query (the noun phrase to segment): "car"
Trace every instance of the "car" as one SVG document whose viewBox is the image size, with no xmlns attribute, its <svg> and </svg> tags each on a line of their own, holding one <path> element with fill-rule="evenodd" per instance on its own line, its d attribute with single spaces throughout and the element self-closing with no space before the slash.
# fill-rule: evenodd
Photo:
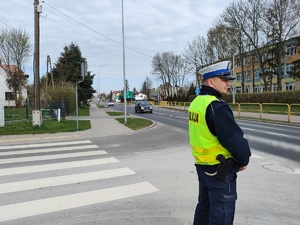
<svg viewBox="0 0 300 225">
<path fill-rule="evenodd" d="M 114 102 L 110 101 L 108 102 L 108 106 L 115 106 Z"/>
<path fill-rule="evenodd" d="M 151 104 L 147 101 L 136 101 L 135 108 L 135 113 L 140 113 L 147 112 L 151 113 L 153 112 L 153 108 Z"/>
</svg>

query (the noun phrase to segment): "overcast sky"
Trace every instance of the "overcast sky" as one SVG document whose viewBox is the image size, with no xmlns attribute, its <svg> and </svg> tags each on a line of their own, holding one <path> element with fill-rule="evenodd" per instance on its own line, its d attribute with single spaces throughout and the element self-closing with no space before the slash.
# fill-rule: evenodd
<svg viewBox="0 0 300 225">
<path fill-rule="evenodd" d="M 91 0 L 87 1 L 73 0 L 46 0 L 41 3 L 43 11 L 40 18 L 40 75 L 44 76 L 46 69 L 46 59 L 49 54 L 54 66 L 64 47 L 73 42 L 79 46 L 83 57 L 87 59 L 88 70 L 95 74 L 94 85 L 95 90 L 102 92 L 108 93 L 112 90 L 121 90 L 123 86 L 123 63 L 122 40 L 122 0 Z M 157 86 L 156 79 L 151 75 L 152 67 L 151 62 L 154 55 L 158 52 L 172 51 L 176 54 L 181 54 L 190 42 L 198 35 L 206 36 L 208 29 L 212 27 L 214 19 L 227 7 L 231 0 L 124 0 L 124 11 L 126 75 L 131 91 L 134 87 L 139 91 L 147 75 L 153 80 L 153 87 Z M 33 6 L 34 0 L 12 0 L 6 1 L 2 0 L 0 8 L 0 28 L 24 28 L 31 38 L 32 46 L 34 42 L 34 15 Z M 34 81 L 31 57 L 26 65 L 26 71 L 30 76 L 30 84 Z"/>
</svg>

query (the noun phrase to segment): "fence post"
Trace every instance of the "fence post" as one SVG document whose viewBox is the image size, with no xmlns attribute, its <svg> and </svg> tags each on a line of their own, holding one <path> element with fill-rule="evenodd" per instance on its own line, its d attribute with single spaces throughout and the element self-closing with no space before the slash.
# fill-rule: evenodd
<svg viewBox="0 0 300 225">
<path fill-rule="evenodd" d="M 262 105 L 263 104 L 259 103 L 260 109 L 260 119 L 262 119 Z"/>
<path fill-rule="evenodd" d="M 290 104 L 287 104 L 288 108 L 288 122 L 290 122 L 291 106 Z"/>
</svg>

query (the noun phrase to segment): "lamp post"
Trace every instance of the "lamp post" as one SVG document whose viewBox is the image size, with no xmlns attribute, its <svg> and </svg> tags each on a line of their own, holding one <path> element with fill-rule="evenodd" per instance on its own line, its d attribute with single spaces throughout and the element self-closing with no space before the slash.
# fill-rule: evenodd
<svg viewBox="0 0 300 225">
<path fill-rule="evenodd" d="M 99 103 L 101 99 L 100 85 L 100 67 L 105 66 L 107 65 L 105 64 L 103 64 L 99 66 L 99 82 L 98 86 L 99 84 L 98 88 L 99 98 Z"/>
<path fill-rule="evenodd" d="M 126 81 L 125 64 L 125 48 L 124 31 L 124 19 L 123 0 L 122 1 L 122 42 L 123 58 L 123 83 L 124 89 L 123 87 L 124 105 L 124 122 L 126 125 L 127 121 L 127 101 L 126 96 L 127 98 L 126 85 Z"/>
</svg>

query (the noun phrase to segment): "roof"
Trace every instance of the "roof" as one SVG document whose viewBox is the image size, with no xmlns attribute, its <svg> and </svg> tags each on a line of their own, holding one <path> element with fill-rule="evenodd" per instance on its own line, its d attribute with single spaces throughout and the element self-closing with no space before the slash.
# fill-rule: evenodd
<svg viewBox="0 0 300 225">
<path fill-rule="evenodd" d="M 12 65 L 2 64 L 0 66 L 6 71 L 4 72 L 10 73 L 8 72 L 12 72 L 12 76 L 13 75 L 17 74 L 15 73 L 18 72 L 18 67 L 16 65 Z M 30 77 L 22 71 L 21 70 L 22 74 L 23 75 L 24 75 L 28 77 Z"/>
</svg>

